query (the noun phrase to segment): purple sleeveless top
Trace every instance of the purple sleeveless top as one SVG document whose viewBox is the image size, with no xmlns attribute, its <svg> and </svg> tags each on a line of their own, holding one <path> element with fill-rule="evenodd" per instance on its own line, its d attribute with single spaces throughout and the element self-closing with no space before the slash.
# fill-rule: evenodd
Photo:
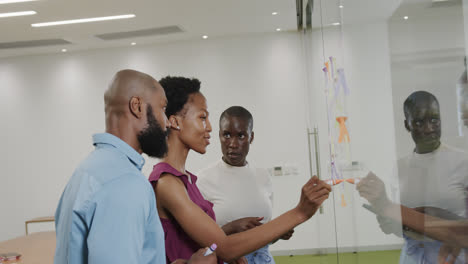
<svg viewBox="0 0 468 264">
<path fill-rule="evenodd" d="M 168 219 L 160 217 L 165 236 L 165 246 L 167 263 L 169 264 L 178 259 L 184 259 L 189 260 L 193 253 L 194 253 L 203 247 L 189 237 L 175 219 L 171 215 Z M 196 185 L 197 177 L 189 172 L 187 170 L 188 176 L 180 172 L 167 163 L 162 162 L 155 165 L 151 174 L 150 175 L 149 180 L 154 187 L 162 174 L 167 173 L 175 176 L 182 180 L 185 186 L 190 199 L 215 221 L 216 221 L 212 203 L 204 199 L 197 186 Z M 191 177 L 191 183 L 189 182 L 188 177 Z"/>
</svg>

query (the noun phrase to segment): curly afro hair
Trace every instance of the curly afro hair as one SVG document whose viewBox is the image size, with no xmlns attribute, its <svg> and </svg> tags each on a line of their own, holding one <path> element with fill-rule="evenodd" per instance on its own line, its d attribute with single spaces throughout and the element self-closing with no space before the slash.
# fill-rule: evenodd
<svg viewBox="0 0 468 264">
<path fill-rule="evenodd" d="M 168 102 L 166 109 L 166 116 L 169 117 L 172 115 L 178 114 L 184 107 L 188 100 L 190 95 L 195 93 L 199 93 L 201 83 L 198 79 L 194 78 L 191 79 L 183 77 L 174 77 L 169 76 L 162 78 L 159 82 L 165 91 Z"/>
</svg>

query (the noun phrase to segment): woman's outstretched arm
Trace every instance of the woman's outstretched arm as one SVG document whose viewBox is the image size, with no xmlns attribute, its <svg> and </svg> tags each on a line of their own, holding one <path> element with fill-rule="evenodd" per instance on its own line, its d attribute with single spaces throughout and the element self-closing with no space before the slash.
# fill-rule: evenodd
<svg viewBox="0 0 468 264">
<path fill-rule="evenodd" d="M 315 176 L 303 186 L 300 200 L 297 206 L 278 217 L 267 223 L 244 232 L 237 233 L 227 236 L 221 228 L 203 210 L 190 200 L 184 185 L 180 179 L 169 174 L 166 174 L 161 177 L 155 187 L 158 203 L 165 211 L 170 213 L 177 221 L 189 236 L 203 247 L 209 246 L 213 243 L 217 243 L 217 256 L 227 263 L 256 250 L 279 238 L 290 230 L 312 217 L 323 202 L 328 198 L 331 187 L 327 184 L 320 180 Z"/>
</svg>

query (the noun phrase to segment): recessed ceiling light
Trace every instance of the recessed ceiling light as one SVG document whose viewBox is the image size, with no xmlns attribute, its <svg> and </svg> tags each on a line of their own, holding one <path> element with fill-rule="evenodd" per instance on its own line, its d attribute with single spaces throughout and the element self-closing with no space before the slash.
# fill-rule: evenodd
<svg viewBox="0 0 468 264">
<path fill-rule="evenodd" d="M 36 0 L 0 0 L 0 4 L 4 4 L 15 3 L 23 2 L 38 1 Z"/>
<path fill-rule="evenodd" d="M 339 9 L 340 7 L 341 9 L 345 7 L 343 5 L 339 5 Z"/>
<path fill-rule="evenodd" d="M 272 15 L 278 15 L 278 12 L 272 12 Z"/>
<path fill-rule="evenodd" d="M 67 52 L 67 49 L 63 49 L 60 51 L 64 52 Z"/>
<path fill-rule="evenodd" d="M 209 36 L 205 35 L 201 37 L 204 39 L 207 39 L 208 37 Z"/>
<path fill-rule="evenodd" d="M 276 31 L 279 31 L 277 32 L 281 31 L 281 28 L 276 28 Z"/>
<path fill-rule="evenodd" d="M 21 16 L 33 15 L 38 14 L 34 11 L 23 11 L 19 12 L 15 12 L 5 13 L 0 13 L 0 18 L 10 17 Z"/>
<path fill-rule="evenodd" d="M 47 22 L 41 23 L 31 24 L 32 27 L 39 27 L 52 26 L 69 24 L 82 23 L 94 22 L 110 20 L 133 18 L 136 16 L 133 14 L 125 14 L 127 15 L 109 16 L 105 17 L 87 18 L 81 19 L 67 20 L 61 21 Z"/>
<path fill-rule="evenodd" d="M 332 23 L 331 25 L 336 26 L 338 26 L 342 24 L 339 22 L 334 22 L 336 23 Z"/>
<path fill-rule="evenodd" d="M 136 42 L 132 42 L 131 44 L 132 46 L 136 45 Z"/>
<path fill-rule="evenodd" d="M 408 16 L 404 16 L 404 19 L 407 20 L 410 18 Z"/>
</svg>

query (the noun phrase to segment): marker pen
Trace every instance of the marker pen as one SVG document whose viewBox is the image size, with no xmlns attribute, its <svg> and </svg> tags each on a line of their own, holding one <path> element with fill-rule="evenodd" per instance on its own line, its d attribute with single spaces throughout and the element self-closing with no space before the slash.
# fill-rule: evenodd
<svg viewBox="0 0 468 264">
<path fill-rule="evenodd" d="M 211 254 L 216 250 L 217 246 L 216 244 L 212 244 L 206 251 L 204 255 L 205 256 L 207 256 Z"/>
<path fill-rule="evenodd" d="M 356 184 L 360 182 L 361 179 L 359 178 L 349 178 L 347 179 L 336 179 L 334 182 L 332 179 L 324 180 L 326 183 L 333 186 L 339 184 L 343 182 L 347 182 L 352 184 Z"/>
</svg>

